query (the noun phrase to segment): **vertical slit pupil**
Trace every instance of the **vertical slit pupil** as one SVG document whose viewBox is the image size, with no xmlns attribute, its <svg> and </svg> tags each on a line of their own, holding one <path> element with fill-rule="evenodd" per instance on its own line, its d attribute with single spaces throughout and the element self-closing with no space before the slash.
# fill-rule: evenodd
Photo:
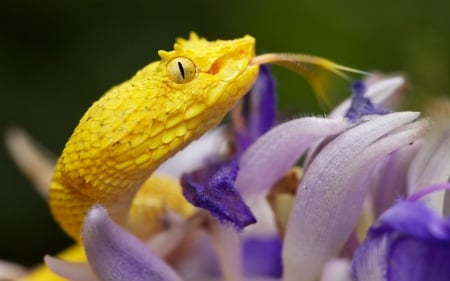
<svg viewBox="0 0 450 281">
<path fill-rule="evenodd" d="M 185 72 L 182 64 L 179 60 L 178 63 L 177 61 L 178 67 L 180 71 L 182 78 L 185 79 Z"/>
</svg>

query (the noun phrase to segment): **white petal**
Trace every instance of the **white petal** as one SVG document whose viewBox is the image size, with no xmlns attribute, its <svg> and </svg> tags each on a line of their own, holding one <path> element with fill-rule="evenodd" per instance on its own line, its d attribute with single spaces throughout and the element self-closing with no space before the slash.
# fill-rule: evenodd
<svg viewBox="0 0 450 281">
<path fill-rule="evenodd" d="M 351 275 L 350 268 L 351 264 L 349 260 L 343 259 L 333 259 L 327 263 L 322 273 L 321 279 L 319 280 L 324 281 L 351 281 Z"/>
<path fill-rule="evenodd" d="M 180 177 L 182 173 L 193 171 L 203 165 L 205 160 L 212 155 L 221 155 L 225 153 L 227 149 L 226 132 L 226 127 L 219 127 L 210 131 L 209 131 L 199 139 L 193 142 L 164 163 L 158 168 L 157 172 L 160 173 L 171 175 L 176 178 Z"/>
<path fill-rule="evenodd" d="M 20 265 L 13 263 L 1 260 L 0 261 L 0 280 L 14 280 L 26 274 L 27 270 L 26 268 Z"/>
<path fill-rule="evenodd" d="M 425 139 L 421 149 L 411 164 L 408 176 L 408 182 L 409 194 L 412 194 L 423 188 L 434 184 L 445 183 L 449 181 L 450 173 L 450 132 L 431 131 L 428 137 Z M 424 197 L 424 200 L 429 207 L 442 214 L 444 206 L 445 191 L 439 191 Z"/>
<path fill-rule="evenodd" d="M 75 262 L 71 262 L 65 261 L 49 256 L 45 256 L 45 264 L 56 274 L 69 280 L 74 281 L 97 281 L 99 280 L 95 275 L 92 270 L 87 263 Z"/>
<path fill-rule="evenodd" d="M 47 199 L 51 180 L 53 173 L 54 166 L 56 162 L 56 157 L 55 157 L 42 147 L 37 144 L 26 132 L 19 128 L 12 128 L 7 131 L 5 141 L 9 152 L 18 166 L 22 171 L 33 183 L 39 193 L 43 198 Z"/>
</svg>

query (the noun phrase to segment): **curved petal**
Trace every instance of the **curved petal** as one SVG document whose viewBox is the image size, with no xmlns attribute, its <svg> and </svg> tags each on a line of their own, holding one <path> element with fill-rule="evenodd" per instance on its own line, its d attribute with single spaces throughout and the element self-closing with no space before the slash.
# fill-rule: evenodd
<svg viewBox="0 0 450 281">
<path fill-rule="evenodd" d="M 260 138 L 245 152 L 240 160 L 240 169 L 237 176 L 236 185 L 244 199 L 257 195 L 261 197 L 265 196 L 270 188 L 295 164 L 311 143 L 319 139 L 327 136 L 336 134 L 346 129 L 348 125 L 347 121 L 343 119 L 328 119 L 312 117 L 307 117 L 290 121 L 277 126 L 272 129 Z"/>
<path fill-rule="evenodd" d="M 450 172 L 450 161 L 447 160 L 450 158 L 450 131 L 448 130 L 444 131 L 432 130 L 424 141 L 422 147 L 411 164 L 407 180 L 408 180 L 409 195 L 416 192 L 423 188 L 433 184 L 444 183 L 449 182 Z M 444 199 L 445 191 L 441 191 L 430 195 L 425 198 L 425 202 L 435 210 L 442 213 L 444 206 Z"/>
<path fill-rule="evenodd" d="M 145 244 L 113 222 L 109 217 L 105 208 L 99 205 L 95 205 L 88 213 L 83 224 L 83 242 L 90 265 L 100 280 L 116 281 L 127 280 L 133 280 L 137 281 L 142 280 L 178 281 L 182 280 L 173 269 L 157 256 L 150 252 Z"/>
<path fill-rule="evenodd" d="M 396 204 L 379 217 L 380 225 L 376 227 L 372 227 L 369 232 L 369 237 L 379 235 L 389 231 L 393 231 L 400 234 L 411 235 L 415 237 L 423 239 L 450 240 L 450 222 L 443 222 L 442 218 L 436 213 L 419 202 L 403 201 Z"/>
<path fill-rule="evenodd" d="M 44 259 L 45 263 L 52 271 L 60 276 L 72 281 L 97 281 L 98 279 L 92 270 L 87 263 L 77 262 L 70 262 L 58 259 L 47 255 Z"/>
<path fill-rule="evenodd" d="M 422 141 L 417 141 L 413 144 L 402 148 L 392 153 L 388 156 L 377 166 L 375 171 L 371 180 L 371 189 L 374 193 L 374 205 L 375 217 L 377 217 L 391 206 L 399 198 L 403 197 L 403 198 L 407 197 L 407 176 L 410 163 L 417 153 L 421 146 Z"/>
<path fill-rule="evenodd" d="M 349 130 L 338 136 L 325 147 L 321 151 L 311 163 L 300 184 L 291 213 L 284 241 L 283 252 L 284 272 L 283 281 L 297 280 L 298 276 L 307 281 L 317 279 L 324 264 L 339 251 L 354 228 L 368 188 L 367 180 L 376 164 L 382 157 L 395 150 L 412 142 L 424 134 L 424 123 L 418 122 L 405 126 L 416 119 L 419 114 L 414 112 L 399 112 L 376 117 Z"/>
<path fill-rule="evenodd" d="M 48 198 L 49 189 L 52 176 L 53 176 L 53 172 L 56 161 L 56 157 L 37 143 L 21 128 L 10 128 L 6 133 L 5 138 L 5 142 L 8 150 L 17 165 L 23 172 L 33 183 L 37 191 L 44 199 Z"/>
</svg>

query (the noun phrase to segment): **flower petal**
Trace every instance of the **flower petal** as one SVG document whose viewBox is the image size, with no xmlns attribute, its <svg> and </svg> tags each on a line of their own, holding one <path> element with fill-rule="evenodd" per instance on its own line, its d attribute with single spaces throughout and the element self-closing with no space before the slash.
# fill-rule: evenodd
<svg viewBox="0 0 450 281">
<path fill-rule="evenodd" d="M 450 280 L 450 268 L 447 263 L 450 258 L 450 220 L 444 219 L 421 202 L 415 201 L 401 201 L 389 209 L 380 217 L 378 225 L 371 228 L 368 234 L 368 238 L 356 252 L 353 261 L 353 271 L 355 280 L 378 280 L 401 281 L 417 281 L 426 280 L 439 281 Z"/>
<path fill-rule="evenodd" d="M 379 219 L 380 222 L 378 226 L 372 227 L 369 231 L 369 237 L 381 235 L 387 232 L 395 232 L 404 235 L 408 235 L 423 239 L 443 240 L 450 241 L 450 221 L 444 221 L 438 214 L 427 207 L 422 202 L 410 201 L 401 201 L 382 214 Z"/>
<path fill-rule="evenodd" d="M 387 280 L 387 274 L 388 266 L 387 264 L 390 241 L 387 236 L 384 236 L 374 240 L 369 240 L 364 243 L 356 252 L 353 259 L 352 268 L 352 273 L 354 281 L 383 281 Z"/>
<path fill-rule="evenodd" d="M 385 101 L 393 94 L 394 94 L 397 89 L 404 84 L 404 77 L 394 77 L 392 78 L 384 79 L 368 84 L 367 91 L 364 95 L 371 100 L 374 105 L 383 105 L 384 101 Z M 347 99 L 338 106 L 330 113 L 329 117 L 333 118 L 340 117 L 344 116 L 346 111 L 350 108 L 351 103 L 351 99 Z"/>
<path fill-rule="evenodd" d="M 226 128 L 222 126 L 209 131 L 196 141 L 193 142 L 184 149 L 178 152 L 176 155 L 169 159 L 160 166 L 156 172 L 171 175 L 176 178 L 180 178 L 183 173 L 193 171 L 203 166 L 206 160 L 213 155 L 223 155 L 227 153 L 228 147 L 226 139 Z"/>
<path fill-rule="evenodd" d="M 27 270 L 26 268 L 20 265 L 13 263 L 1 260 L 0 261 L 0 280 L 14 280 L 26 274 Z"/>
<path fill-rule="evenodd" d="M 244 198 L 248 198 L 252 196 L 264 197 L 272 186 L 291 168 L 305 151 L 310 144 L 319 139 L 328 136 L 336 134 L 346 129 L 348 125 L 347 121 L 343 119 L 328 119 L 312 117 L 307 117 L 294 120 L 284 123 L 275 127 L 256 141 L 243 155 L 240 161 L 240 169 L 236 181 L 236 185 Z"/>
<path fill-rule="evenodd" d="M 374 192 L 374 205 L 375 217 L 377 217 L 391 206 L 398 198 L 403 197 L 403 198 L 407 197 L 407 176 L 410 163 L 419 150 L 421 145 L 421 141 L 417 141 L 413 144 L 402 148 L 392 153 L 384 159 L 376 168 L 371 180 L 372 187 L 371 188 Z"/>
<path fill-rule="evenodd" d="M 347 239 L 355 225 L 368 188 L 367 180 L 376 164 L 382 157 L 395 150 L 412 142 L 424 134 L 424 123 L 416 122 L 405 127 L 405 125 L 415 120 L 419 114 L 414 112 L 400 112 L 375 117 L 339 135 L 326 146 L 322 150 L 311 163 L 300 184 L 291 213 L 284 241 L 283 253 L 284 271 L 284 281 L 297 280 L 298 276 L 302 276 L 302 280 L 314 280 L 318 277 L 323 266 L 332 256 L 336 255 Z"/>
<path fill-rule="evenodd" d="M 411 164 L 408 176 L 408 181 L 409 195 L 416 192 L 423 188 L 433 184 L 444 183 L 449 182 L 450 172 L 450 161 L 447 160 L 450 158 L 450 131 L 449 129 L 442 131 L 443 130 L 432 129 L 423 143 L 422 147 Z M 444 206 L 444 199 L 445 191 L 441 191 L 428 196 L 424 199 L 430 207 L 442 213 Z"/>
<path fill-rule="evenodd" d="M 261 66 L 260 73 L 256 82 L 252 89 L 244 98 L 243 102 L 232 111 L 233 126 L 236 136 L 236 150 L 235 154 L 231 156 L 231 160 L 227 159 L 218 155 L 211 155 L 209 161 L 205 161 L 204 166 L 189 173 L 182 174 L 181 181 L 185 198 L 193 205 L 207 210 L 214 216 L 224 223 L 231 223 L 239 230 L 243 229 L 247 225 L 255 223 L 256 219 L 235 188 L 235 181 L 237 172 L 239 168 L 237 160 L 243 151 L 272 126 L 274 122 L 276 106 L 275 101 L 275 96 L 274 83 L 267 66 Z"/>
<path fill-rule="evenodd" d="M 388 111 L 383 109 L 376 106 L 372 103 L 371 99 L 365 96 L 366 89 L 366 85 L 362 82 L 357 82 L 353 83 L 352 88 L 353 96 L 352 94 L 351 104 L 349 108 L 346 112 L 345 117 L 352 122 L 359 120 L 362 116 L 367 115 L 375 114 L 382 115 L 388 113 Z"/>
<path fill-rule="evenodd" d="M 345 259 L 333 259 L 327 263 L 323 271 L 320 281 L 351 281 L 351 264 L 349 260 Z"/>
<path fill-rule="evenodd" d="M 236 132 L 238 147 L 238 154 L 246 150 L 257 138 L 269 130 L 274 125 L 276 110 L 276 100 L 275 83 L 271 75 L 267 66 L 261 65 L 258 77 L 253 87 L 247 95 L 243 99 L 241 106 L 232 111 L 233 122 L 233 126 Z"/>
<path fill-rule="evenodd" d="M 217 163 L 213 166 L 207 166 L 203 169 L 198 170 L 188 174 L 183 174 L 181 178 L 181 184 L 183 188 L 183 194 L 188 201 L 195 206 L 208 210 L 211 214 L 219 219 L 223 223 L 231 223 L 239 230 L 243 229 L 247 225 L 255 223 L 256 220 L 249 208 L 245 203 L 235 187 L 235 181 L 238 168 L 237 161 L 232 161 L 228 163 Z"/>
<path fill-rule="evenodd" d="M 232 229 L 220 224 L 216 221 L 212 221 L 210 225 L 209 233 L 212 240 L 220 267 L 222 278 L 221 280 L 226 281 L 236 281 L 243 280 L 242 262 L 241 257 L 240 237 L 238 233 Z"/>
<path fill-rule="evenodd" d="M 388 281 L 420 281 L 424 280 L 431 281 L 448 281 L 450 278 L 450 268 L 447 263 L 450 259 L 450 242 L 430 241 L 422 240 L 410 237 L 401 237 L 403 238 L 398 238 L 392 246 L 389 259 Z"/>
<path fill-rule="evenodd" d="M 46 255 L 44 259 L 46 264 L 52 271 L 60 276 L 72 281 L 97 281 L 98 279 L 92 270 L 87 263 L 77 262 L 70 262 L 66 261 Z"/>
<path fill-rule="evenodd" d="M 245 275 L 249 277 L 269 277 L 280 278 L 282 273 L 281 252 L 281 239 L 277 236 L 272 237 L 249 237 L 243 240 L 242 250 L 243 252 L 243 266 Z"/>
<path fill-rule="evenodd" d="M 88 259 L 91 266 L 100 280 L 112 280 L 110 281 L 132 280 L 136 281 L 143 280 L 179 281 L 182 280 L 165 262 L 149 251 L 145 244 L 113 222 L 109 217 L 105 208 L 99 205 L 95 205 L 88 213 L 83 224 L 83 241 Z"/>
<path fill-rule="evenodd" d="M 5 140 L 8 150 L 14 160 L 18 166 L 23 172 L 33 183 L 37 191 L 44 199 L 48 198 L 49 189 L 54 168 L 56 161 L 56 157 L 33 140 L 25 131 L 20 128 L 11 128 L 6 132 Z"/>
</svg>

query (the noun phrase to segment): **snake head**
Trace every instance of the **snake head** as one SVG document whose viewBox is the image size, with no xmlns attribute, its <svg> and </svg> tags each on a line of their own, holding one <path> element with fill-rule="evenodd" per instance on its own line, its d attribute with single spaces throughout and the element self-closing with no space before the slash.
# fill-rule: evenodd
<svg viewBox="0 0 450 281">
<path fill-rule="evenodd" d="M 211 124 L 207 127 L 215 126 L 241 97 L 246 94 L 254 83 L 258 74 L 259 69 L 257 65 L 250 66 L 249 63 L 254 56 L 255 39 L 249 35 L 233 40 L 224 40 L 208 41 L 204 38 L 198 37 L 195 33 L 191 33 L 189 39 L 177 39 L 173 51 L 158 51 L 164 67 L 167 74 L 166 85 L 172 89 L 173 98 L 185 102 L 184 120 L 190 120 L 200 116 L 203 124 Z"/>
</svg>

